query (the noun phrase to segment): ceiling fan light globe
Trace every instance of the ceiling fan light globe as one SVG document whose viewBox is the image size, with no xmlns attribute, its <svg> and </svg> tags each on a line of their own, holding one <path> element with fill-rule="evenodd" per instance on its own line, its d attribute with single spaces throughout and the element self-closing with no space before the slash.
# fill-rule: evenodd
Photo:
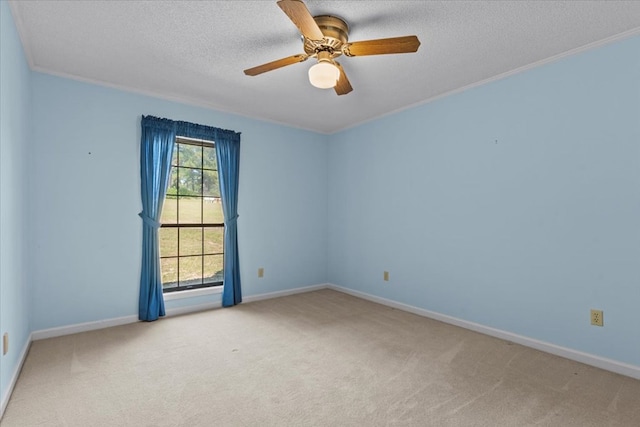
<svg viewBox="0 0 640 427">
<path fill-rule="evenodd" d="M 318 88 L 327 89 L 335 87 L 340 76 L 340 70 L 336 66 L 329 62 L 319 62 L 311 67 L 309 70 L 309 80 L 312 85 Z"/>
</svg>

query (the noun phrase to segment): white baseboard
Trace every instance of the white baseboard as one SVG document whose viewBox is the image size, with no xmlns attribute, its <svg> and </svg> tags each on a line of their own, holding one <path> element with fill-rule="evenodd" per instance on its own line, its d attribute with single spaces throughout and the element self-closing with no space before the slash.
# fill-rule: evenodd
<svg viewBox="0 0 640 427">
<path fill-rule="evenodd" d="M 134 323 L 139 321 L 137 315 L 131 315 L 122 317 L 95 321 L 58 327 L 41 330 L 32 332 L 32 340 L 38 340 L 67 335 L 94 330 L 127 324 Z"/>
<path fill-rule="evenodd" d="M 328 288 L 331 285 L 324 283 L 326 284 L 321 284 L 308 286 L 286 290 L 273 292 L 262 294 L 248 296 L 243 298 L 243 302 L 248 303 L 262 300 L 275 298 L 287 296 L 302 293 L 314 291 Z"/>
<path fill-rule="evenodd" d="M 138 315 L 130 315 L 121 317 L 69 325 L 41 330 L 32 332 L 32 340 L 38 340 L 45 339 L 106 328 L 128 324 L 139 322 Z M 166 317 L 184 314 L 221 307 L 221 303 L 208 303 L 193 306 L 189 306 L 166 309 Z"/>
<path fill-rule="evenodd" d="M 32 334 L 30 334 L 27 340 L 24 345 L 19 357 L 19 362 L 15 368 L 8 386 L 2 398 L 0 405 L 0 420 L 3 417 L 5 410 L 10 399 L 19 376 L 23 365 L 26 359 L 32 340 Z"/>
<path fill-rule="evenodd" d="M 89 331 L 138 322 L 139 318 L 135 315 L 128 316 L 69 325 L 41 330 L 33 331 L 31 335 L 31 340 L 39 340 Z M 243 298 L 243 302 L 250 302 L 274 298 L 327 288 L 329 284 L 319 284 L 310 286 L 268 293 L 248 296 Z M 166 317 L 219 308 L 222 306 L 220 301 L 210 303 L 166 309 Z"/>
<path fill-rule="evenodd" d="M 633 365 L 568 348 L 524 336 L 446 315 L 365 293 L 328 283 L 328 288 L 387 306 L 450 324 L 532 348 L 592 366 L 640 380 L 640 366 Z"/>
</svg>

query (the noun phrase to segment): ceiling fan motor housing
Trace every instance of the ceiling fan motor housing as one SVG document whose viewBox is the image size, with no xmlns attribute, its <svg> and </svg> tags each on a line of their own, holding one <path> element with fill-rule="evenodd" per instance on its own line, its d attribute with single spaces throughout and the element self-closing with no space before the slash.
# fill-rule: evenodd
<svg viewBox="0 0 640 427">
<path fill-rule="evenodd" d="M 324 35 L 324 40 L 318 41 L 311 40 L 305 37 L 303 38 L 304 42 L 304 49 L 307 54 L 311 56 L 315 55 L 320 52 L 326 51 L 330 53 L 333 58 L 342 55 L 342 46 L 348 42 L 348 36 L 349 28 L 347 23 L 343 20 L 337 17 L 329 15 L 320 15 L 313 18 Z"/>
</svg>

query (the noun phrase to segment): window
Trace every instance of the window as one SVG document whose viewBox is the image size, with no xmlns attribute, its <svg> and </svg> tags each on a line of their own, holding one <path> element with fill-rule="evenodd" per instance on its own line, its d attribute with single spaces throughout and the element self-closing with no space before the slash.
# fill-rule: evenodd
<svg viewBox="0 0 640 427">
<path fill-rule="evenodd" d="M 224 222 L 220 194 L 215 146 L 214 142 L 178 137 L 175 142 L 169 185 L 163 207 L 159 232 L 160 246 L 160 258 L 163 288 L 163 293 L 211 286 L 222 285 L 223 278 L 224 242 Z"/>
</svg>

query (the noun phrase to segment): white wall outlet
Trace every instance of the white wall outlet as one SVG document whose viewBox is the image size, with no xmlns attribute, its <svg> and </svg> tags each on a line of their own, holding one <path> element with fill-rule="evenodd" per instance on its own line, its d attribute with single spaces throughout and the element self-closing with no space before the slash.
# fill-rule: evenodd
<svg viewBox="0 0 640 427">
<path fill-rule="evenodd" d="M 600 310 L 591 309 L 591 325 L 599 326 L 603 326 L 603 312 L 604 311 Z"/>
</svg>

